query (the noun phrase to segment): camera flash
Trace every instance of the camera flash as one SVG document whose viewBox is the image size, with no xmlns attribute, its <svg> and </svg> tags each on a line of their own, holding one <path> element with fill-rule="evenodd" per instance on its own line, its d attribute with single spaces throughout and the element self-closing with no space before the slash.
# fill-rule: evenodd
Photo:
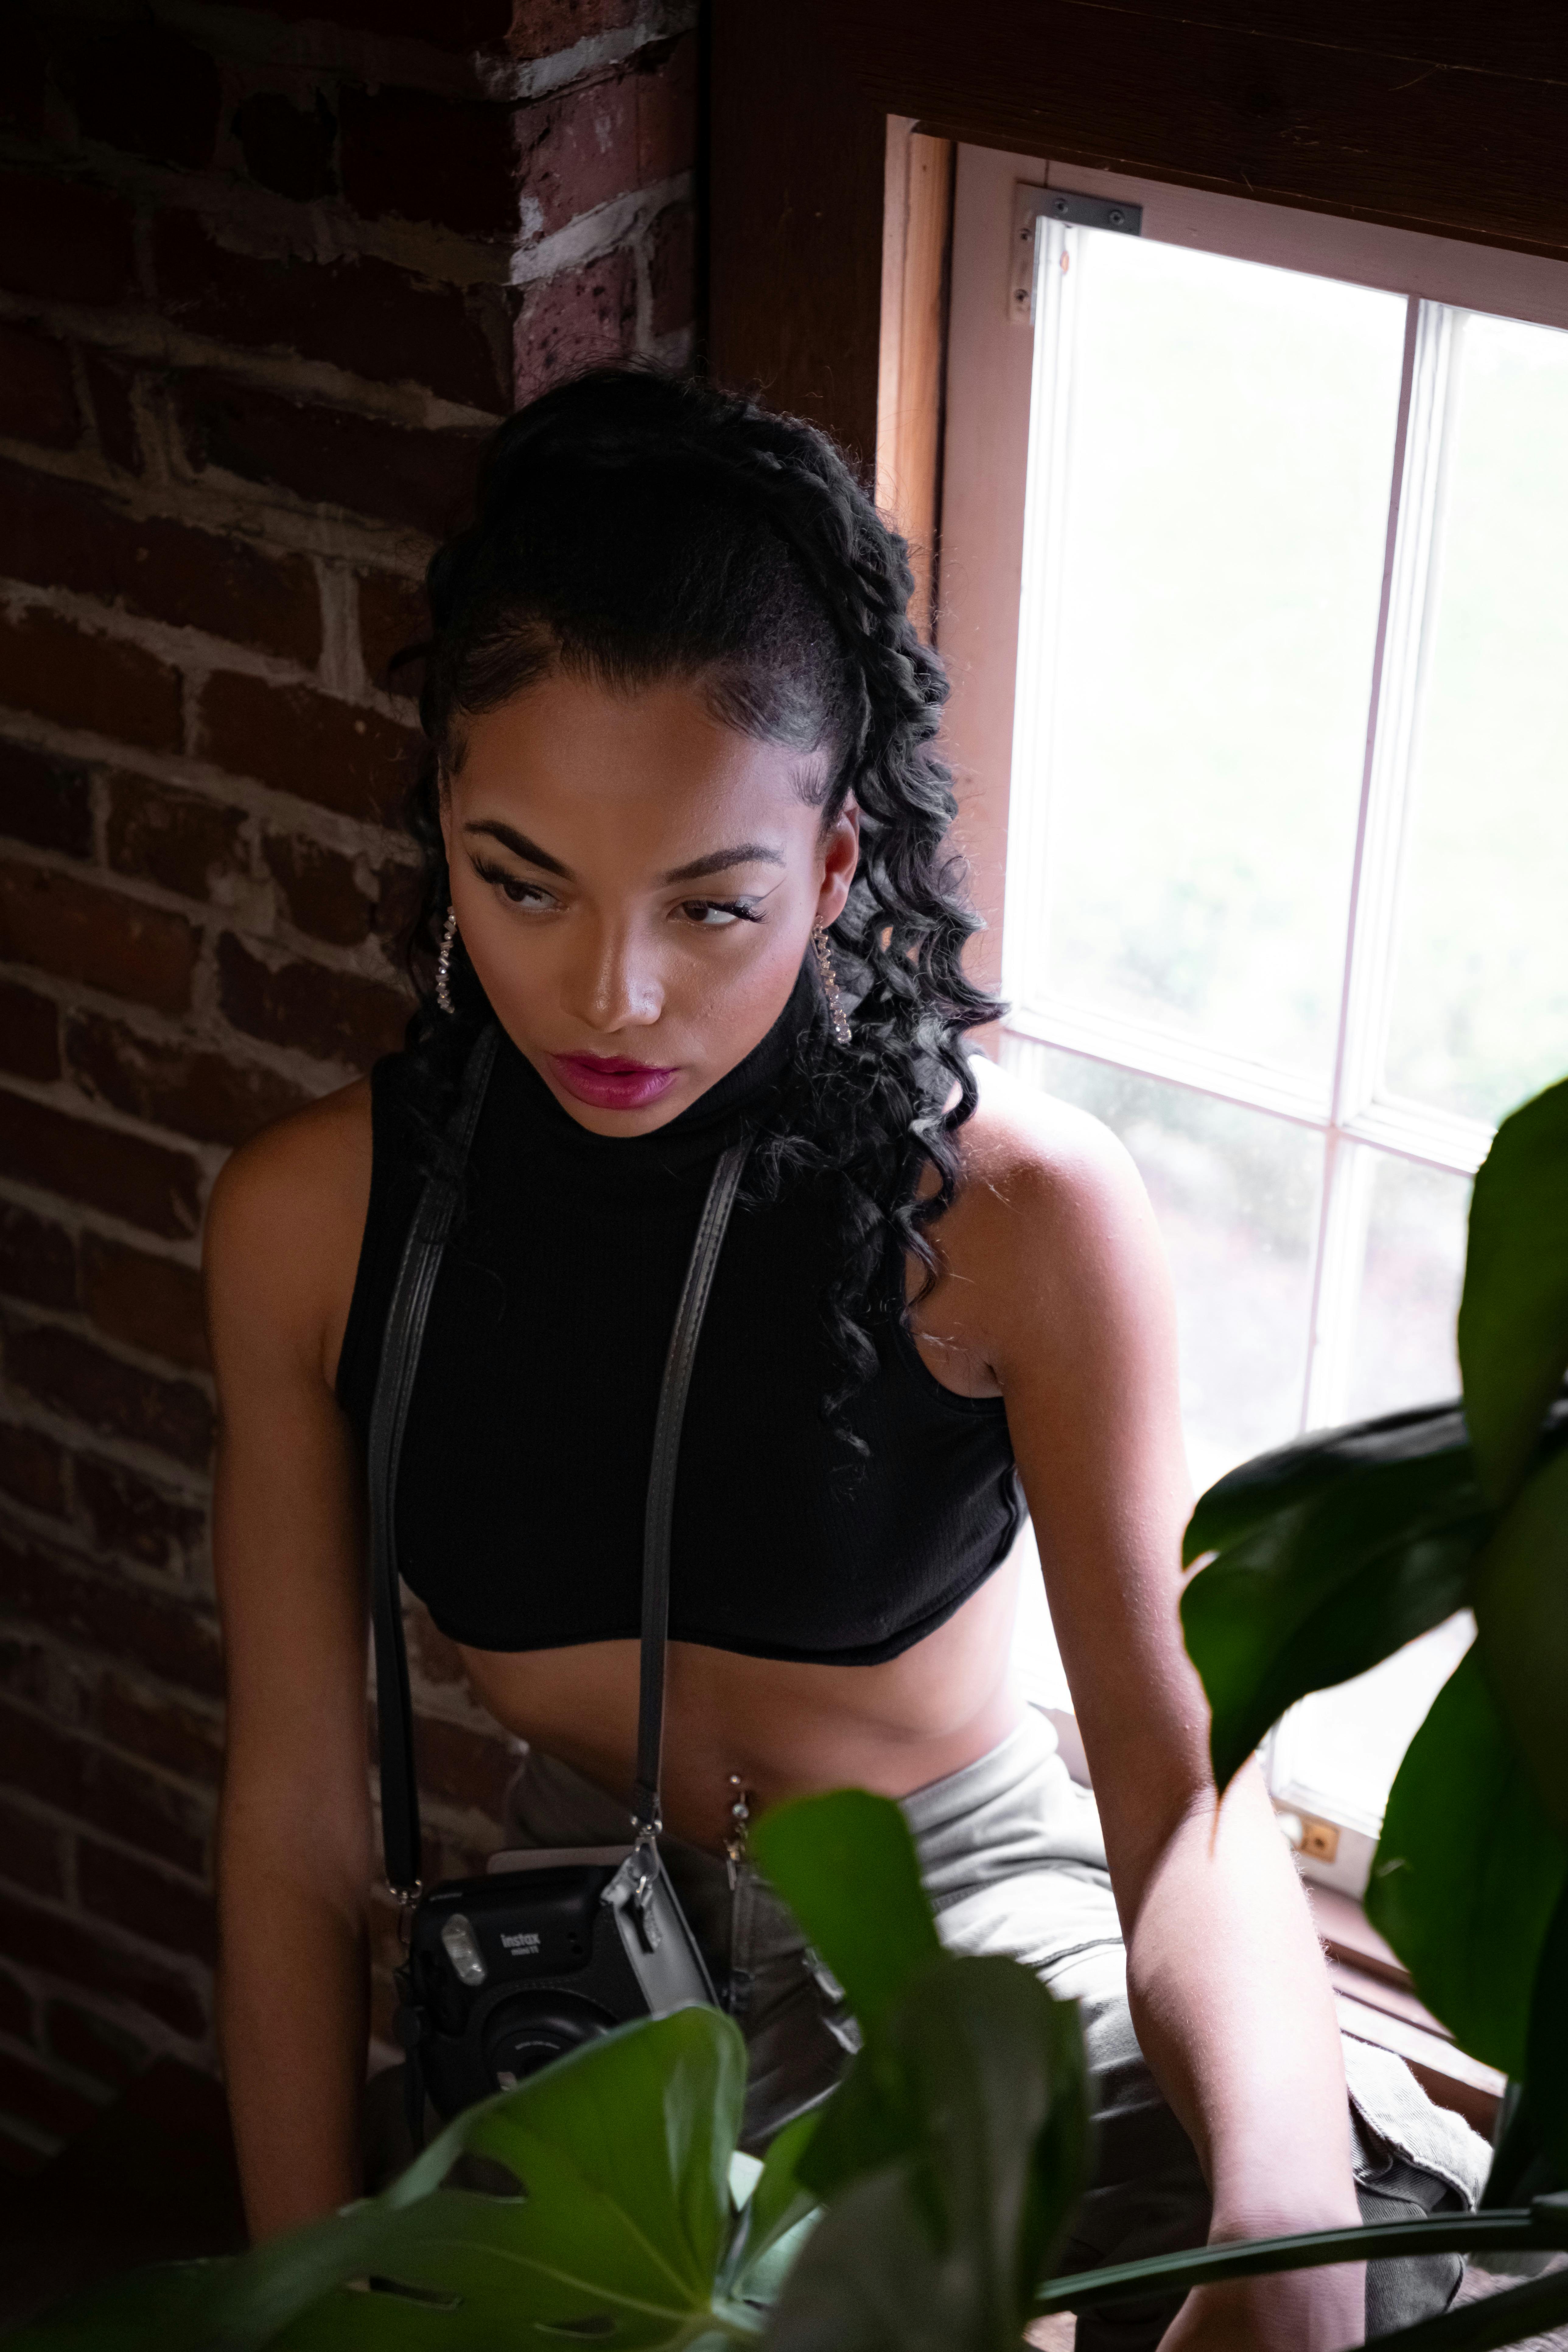
<svg viewBox="0 0 1568 2352">
<path fill-rule="evenodd" d="M 468 1919 L 459 1912 L 448 1919 L 441 1928 L 440 1940 L 460 1981 L 468 1986 L 479 1986 L 485 1981 L 488 1971 Z"/>
</svg>

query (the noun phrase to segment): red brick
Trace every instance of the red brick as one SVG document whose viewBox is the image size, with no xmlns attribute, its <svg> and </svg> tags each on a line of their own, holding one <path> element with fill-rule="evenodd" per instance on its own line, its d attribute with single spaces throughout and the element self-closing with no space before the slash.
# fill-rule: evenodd
<svg viewBox="0 0 1568 2352">
<path fill-rule="evenodd" d="M 640 0 L 514 0 L 511 26 L 506 45 L 510 55 L 521 61 L 531 62 L 576 46 L 578 42 L 626 28 L 636 20 Z"/>
<path fill-rule="evenodd" d="M 69 2140 L 93 2120 L 98 2112 L 98 2104 L 42 2065 L 8 2050 L 0 2051 L 0 2112 L 61 2140 Z"/>
<path fill-rule="evenodd" d="M 99 1433 L 143 1444 L 196 1468 L 207 1467 L 214 1436 L 214 1417 L 206 1394 L 188 1381 L 165 1379 L 129 1364 L 73 1332 L 55 1326 L 18 1327 L 7 1334 L 4 1351 L 8 1378 L 20 1391 L 53 1411 L 75 1418 Z"/>
<path fill-rule="evenodd" d="M 0 1489 L 34 1510 L 59 1517 L 66 1509 L 65 1454 L 55 1441 L 32 1429 L 7 1423 L 0 1425 Z"/>
<path fill-rule="evenodd" d="M 60 1896 L 65 1891 L 65 1880 L 60 1828 L 37 1818 L 6 1801 L 0 1803 L 0 1877 L 44 1896 Z M 4 1729 L 0 1725 L 0 1748 L 4 1740 Z"/>
<path fill-rule="evenodd" d="M 698 158 L 698 36 L 691 32 L 668 43 L 654 44 L 638 57 L 635 75 L 637 132 L 637 184 L 646 187 L 692 170 Z"/>
<path fill-rule="evenodd" d="M 472 432 L 417 431 L 242 383 L 209 371 L 189 371 L 181 376 L 174 397 L 186 460 L 198 471 L 212 467 L 267 488 L 280 488 L 307 501 L 403 524 L 433 536 L 444 535 L 470 505 L 479 451 L 485 436 Z"/>
<path fill-rule="evenodd" d="M 140 647 L 108 635 L 82 631 L 49 613 L 36 608 L 0 616 L 0 702 L 72 728 L 82 729 L 148 749 L 176 751 L 182 748 L 182 683 L 179 673 Z"/>
<path fill-rule="evenodd" d="M 289 656 L 308 667 L 320 656 L 321 635 L 315 575 L 307 557 L 273 554 L 251 545 L 167 520 L 131 516 L 89 487 L 0 464 L 0 573 L 96 597 L 117 607 Z"/>
<path fill-rule="evenodd" d="M 9 1297 L 48 1307 L 69 1309 L 77 1305 L 77 1276 L 74 1246 L 70 1235 L 59 1226 L 10 1202 L 0 1202 L 0 1288 Z"/>
<path fill-rule="evenodd" d="M 516 396 L 521 405 L 585 365 L 629 353 L 635 343 L 637 293 L 636 263 L 630 249 L 621 248 L 582 268 L 567 271 L 527 289 L 517 322 L 515 365 Z"/>
<path fill-rule="evenodd" d="M 167 1238 L 185 1238 L 198 1231 L 200 1221 L 200 1170 L 188 1155 L 74 1117 L 11 1094 L 0 1094 L 0 1173 L 93 1206 Z"/>
<path fill-rule="evenodd" d="M 278 687 L 242 673 L 216 673 L 206 683 L 201 710 L 205 755 L 232 773 L 247 776 L 353 816 L 394 822 L 412 780 L 419 736 L 383 716 L 304 687 Z"/>
<path fill-rule="evenodd" d="M 217 943 L 222 1010 L 237 1028 L 274 1044 L 292 1046 L 321 1059 L 364 1068 L 380 1055 L 399 1050 L 413 1003 L 404 994 L 378 982 L 296 961 L 272 968 L 231 934 Z"/>
<path fill-rule="evenodd" d="M 652 304 L 651 331 L 659 337 L 693 322 L 696 307 L 696 218 L 691 205 L 680 205 L 668 207 L 654 223 L 650 265 Z"/>
<path fill-rule="evenodd" d="M 0 1631 L 0 1688 L 64 1720 L 73 1720 L 80 1712 L 79 1686 L 73 1677 L 64 1672 L 57 1656 L 40 1642 L 25 1639 L 6 1631 Z"/>
<path fill-rule="evenodd" d="M 185 1597 L 156 1592 L 122 1571 L 108 1574 L 71 1559 L 60 1551 L 24 1540 L 0 1527 L 0 1602 L 9 1613 L 94 1654 L 110 1655 L 142 1667 L 163 1680 L 203 1695 L 222 1696 L 223 1675 L 216 1626 Z"/>
<path fill-rule="evenodd" d="M 103 1737 L 150 1762 L 194 1780 L 216 1787 L 221 1773 L 225 1751 L 222 1721 L 167 1696 L 153 1698 L 139 1695 L 117 1676 L 106 1675 L 100 1690 L 98 1721 Z"/>
<path fill-rule="evenodd" d="M 163 1572 L 184 1572 L 204 1544 L 206 1525 L 203 1511 L 172 1496 L 124 1465 L 79 1454 L 72 1466 L 75 1495 L 88 1523 L 93 1543 L 100 1551 L 116 1553 Z M 118 1736 L 106 1728 L 106 1737 Z"/>
<path fill-rule="evenodd" d="M 0 2031 L 22 2041 L 32 2041 L 35 2032 L 34 2006 L 31 1997 L 10 1975 L 0 1969 Z"/>
<path fill-rule="evenodd" d="M 120 29 L 83 28 L 56 59 L 56 75 L 72 103 L 85 137 L 160 163 L 198 170 L 211 161 L 223 89 L 218 67 L 202 47 L 149 18 Z"/>
<path fill-rule="evenodd" d="M 0 980 L 0 1065 L 12 1074 L 45 1084 L 59 1076 L 58 1016 L 55 1003 L 17 984 Z"/>
<path fill-rule="evenodd" d="M 187 1009 L 200 936 L 182 916 L 145 905 L 71 875 L 12 861 L 0 861 L 0 956 L 175 1014 Z"/>
<path fill-rule="evenodd" d="M 91 772 L 82 763 L 0 738 L 0 831 L 31 845 L 80 857 L 90 856 L 92 846 Z"/>
<path fill-rule="evenodd" d="M 287 919 L 294 928 L 312 937 L 343 948 L 358 945 L 370 934 L 377 905 L 358 878 L 355 861 L 300 835 L 274 835 L 267 837 L 263 852 L 282 898 Z"/>
<path fill-rule="evenodd" d="M 194 212 L 168 211 L 156 221 L 154 250 L 161 312 L 195 331 L 232 343 L 281 349 L 335 363 L 353 374 L 380 382 L 412 381 L 456 401 L 502 415 L 511 404 L 506 359 L 510 297 L 500 287 L 437 288 L 372 256 L 317 261 L 296 255 L 276 260 L 232 250 Z"/>
<path fill-rule="evenodd" d="M 208 1844 L 206 1811 L 200 1801 L 107 1749 L 52 1725 L 46 1717 L 0 1703 L 0 1778 L 7 1788 L 196 1874 L 204 1868 Z M 6 1834 L 0 1828 L 0 1875 L 16 1876 L 6 1865 Z M 58 1846 L 58 1832 L 37 1823 L 38 1832 Z M 41 1893 L 55 1889 L 29 1878 Z"/>
<path fill-rule="evenodd" d="M 106 1937 L 99 1925 L 44 1909 L 24 1900 L 0 1893 L 0 1947 L 16 1965 L 39 1970 L 52 1979 L 124 2000 L 191 2039 L 203 2034 L 207 2023 L 205 2011 L 191 1986 L 178 1971 L 162 1967 Z"/>
<path fill-rule="evenodd" d="M 209 1368 L 199 1275 L 191 1266 L 86 1232 L 79 1247 L 81 1305 L 92 1321 L 110 1337 L 183 1366 L 202 1370 Z"/>
<path fill-rule="evenodd" d="M 336 120 L 319 90 L 310 107 L 298 105 L 279 91 L 256 91 L 237 109 L 231 123 L 251 177 L 270 191 L 297 202 L 310 202 L 336 192 L 337 181 L 333 162 Z"/>
<path fill-rule="evenodd" d="M 242 838 L 246 813 L 197 795 L 128 774 L 115 774 L 110 781 L 106 849 L 108 864 L 117 871 L 200 900 L 210 900 L 221 884 L 247 876 L 248 865 Z"/>
<path fill-rule="evenodd" d="M 144 473 L 144 462 L 139 425 L 131 397 L 133 372 L 119 360 L 98 352 L 85 350 L 83 356 L 100 448 L 110 464 L 136 477 Z"/>
<path fill-rule="evenodd" d="M 114 2023 L 67 2000 L 53 1997 L 43 2004 L 43 2038 L 49 2055 L 114 2091 L 125 2090 L 144 2069 L 150 2056 L 145 2045 Z"/>
<path fill-rule="evenodd" d="M 143 1039 L 123 1024 L 99 1015 L 70 1016 L 67 1031 L 67 1057 L 72 1073 L 87 1093 L 132 1116 L 206 1142 L 237 1146 L 262 1127 L 300 1107 L 310 1098 L 296 1083 L 269 1070 L 184 1045 L 169 1045 Z"/>
<path fill-rule="evenodd" d="M 58 301 L 111 304 L 134 293 L 132 207 L 122 197 L 76 179 L 18 172 L 0 174 L 0 281 L 16 291 Z"/>
<path fill-rule="evenodd" d="M 523 215 L 532 235 L 548 236 L 577 216 L 632 190 L 637 184 L 637 77 L 626 72 L 610 80 L 591 83 L 535 102 L 518 110 L 517 135 Z"/>
<path fill-rule="evenodd" d="M 464 102 L 409 89 L 384 89 L 374 92 L 346 85 L 341 94 L 341 167 L 345 195 L 353 211 L 368 220 L 394 215 L 414 221 L 434 221 L 456 235 L 500 237 L 516 229 L 516 163 L 511 110 L 499 102 Z"/>
<path fill-rule="evenodd" d="M 0 435 L 58 448 L 73 448 L 81 437 L 82 428 L 68 347 L 37 330 L 0 324 Z"/>
<path fill-rule="evenodd" d="M 361 646 L 366 676 L 374 686 L 389 693 L 410 697 L 417 694 L 422 664 L 416 661 L 392 666 L 396 656 L 428 640 L 432 625 L 422 583 L 384 573 L 361 573 L 357 579 Z"/>
<path fill-rule="evenodd" d="M 81 1842 L 77 1874 L 84 1906 L 125 1931 L 175 1953 L 192 1955 L 210 1962 L 216 1957 L 216 1912 L 210 1894 L 92 1841 Z"/>
</svg>

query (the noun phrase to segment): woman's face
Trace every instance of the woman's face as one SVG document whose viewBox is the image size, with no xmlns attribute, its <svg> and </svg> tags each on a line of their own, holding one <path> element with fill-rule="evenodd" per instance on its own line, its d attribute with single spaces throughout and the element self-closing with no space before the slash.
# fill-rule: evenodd
<svg viewBox="0 0 1568 2352">
<path fill-rule="evenodd" d="M 444 796 L 442 817 L 458 929 L 469 959 L 503 1027 L 574 1119 L 596 1133 L 625 1136 L 659 1129 L 737 1065 L 764 1036 L 787 1003 L 816 923 L 832 923 L 843 908 L 858 857 L 858 814 L 852 804 L 826 832 L 795 782 L 802 772 L 821 773 L 826 757 L 756 741 L 714 720 L 692 686 L 670 681 L 626 695 L 556 674 L 466 725 L 464 757 Z"/>
</svg>

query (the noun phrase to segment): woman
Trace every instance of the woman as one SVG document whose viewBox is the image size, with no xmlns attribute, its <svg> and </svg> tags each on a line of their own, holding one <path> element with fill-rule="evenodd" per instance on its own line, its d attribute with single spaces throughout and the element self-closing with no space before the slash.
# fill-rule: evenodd
<svg viewBox="0 0 1568 2352">
<path fill-rule="evenodd" d="M 1244 1774 L 1216 1817 L 1203 1699 L 1177 1627 L 1178 1538 L 1188 1511 L 1169 1286 L 1147 1202 L 1124 1153 L 1093 1120 L 1016 1086 L 962 1043 L 998 1009 L 964 977 L 948 773 L 931 750 L 946 682 L 909 623 L 906 555 L 821 434 L 730 394 L 637 368 L 597 371 L 553 390 L 501 428 L 486 460 L 474 524 L 437 555 L 422 717 L 435 756 L 416 804 L 443 1008 L 426 992 L 402 1056 L 260 1137 L 227 1164 L 208 1223 L 208 1278 L 223 1427 L 216 1535 L 232 1698 L 221 1835 L 221 2032 L 247 2198 L 261 2236 L 355 2194 L 367 2020 L 363 1440 L 396 1258 L 476 1035 L 493 1017 L 502 1035 L 426 1337 L 399 1476 L 399 1558 L 498 1723 L 528 1741 L 510 1842 L 572 1847 L 625 1836 L 636 1727 L 641 1515 L 660 1363 L 708 1178 L 729 1141 L 755 1138 L 698 1352 L 677 1486 L 665 1796 L 668 1866 L 752 2053 L 747 2131 L 753 2145 L 830 2087 L 853 2033 L 742 1850 L 745 1811 L 849 1782 L 903 1800 L 947 1941 L 1016 1952 L 1083 2010 L 1101 2128 L 1069 2267 L 1217 2237 L 1309 2229 L 1474 2200 L 1480 2143 L 1428 2106 L 1403 2067 L 1352 2044 L 1352 2105 L 1321 1956 L 1257 1772 Z M 1084 2320 L 1084 2346 L 1336 2347 L 1363 2340 L 1363 2273 L 1346 2265 Z M 1020 1475 L 1099 1802 L 1077 1790 L 1008 1677 Z M 1375 2320 L 1441 2307 L 1458 2266 L 1376 2265 Z"/>
</svg>

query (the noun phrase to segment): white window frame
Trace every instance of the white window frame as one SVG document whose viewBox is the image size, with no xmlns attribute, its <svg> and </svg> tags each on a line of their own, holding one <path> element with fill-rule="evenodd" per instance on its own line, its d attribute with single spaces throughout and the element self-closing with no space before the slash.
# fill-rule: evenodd
<svg viewBox="0 0 1568 2352">
<path fill-rule="evenodd" d="M 1484 1123 L 1385 1094 L 1378 1087 L 1393 986 L 1394 924 L 1438 562 L 1454 365 L 1465 313 L 1474 310 L 1568 329 L 1568 265 L 1537 257 L 979 148 L 960 147 L 956 173 L 937 642 L 954 680 L 948 730 L 975 895 L 991 929 L 977 963 L 1012 1004 L 1001 1036 L 1039 1043 L 1282 1118 L 1318 1134 L 1324 1155 L 1300 1428 L 1330 1426 L 1346 1418 L 1355 1310 L 1364 1261 L 1374 1155 L 1383 1152 L 1468 1178 L 1484 1156 L 1493 1130 Z M 1018 236 L 1032 234 L 1018 188 L 1064 188 L 1142 209 L 1143 236 L 1383 289 L 1406 298 L 1406 327 L 1332 1075 L 1321 1082 L 1125 1014 L 1053 998 L 1008 949 L 1026 906 L 1038 903 L 1049 807 L 1019 800 L 1012 830 L 1014 750 L 1049 677 L 1018 672 L 1018 642 L 1049 643 L 1048 614 L 1019 608 L 1028 583 L 1049 583 L 1060 526 L 1047 461 L 1028 476 L 1031 404 L 1049 394 L 1060 330 L 1061 272 L 1047 273 L 1038 323 L 1023 320 L 1016 289 Z M 1359 1895 L 1373 1843 L 1366 1819 L 1342 1823 L 1314 1874 Z M 1075 238 L 1110 232 L 1073 228 L 1045 217 L 1037 233 L 1051 258 Z M 1275 1775 L 1277 1803 L 1310 1806 L 1311 1790 Z"/>
</svg>

